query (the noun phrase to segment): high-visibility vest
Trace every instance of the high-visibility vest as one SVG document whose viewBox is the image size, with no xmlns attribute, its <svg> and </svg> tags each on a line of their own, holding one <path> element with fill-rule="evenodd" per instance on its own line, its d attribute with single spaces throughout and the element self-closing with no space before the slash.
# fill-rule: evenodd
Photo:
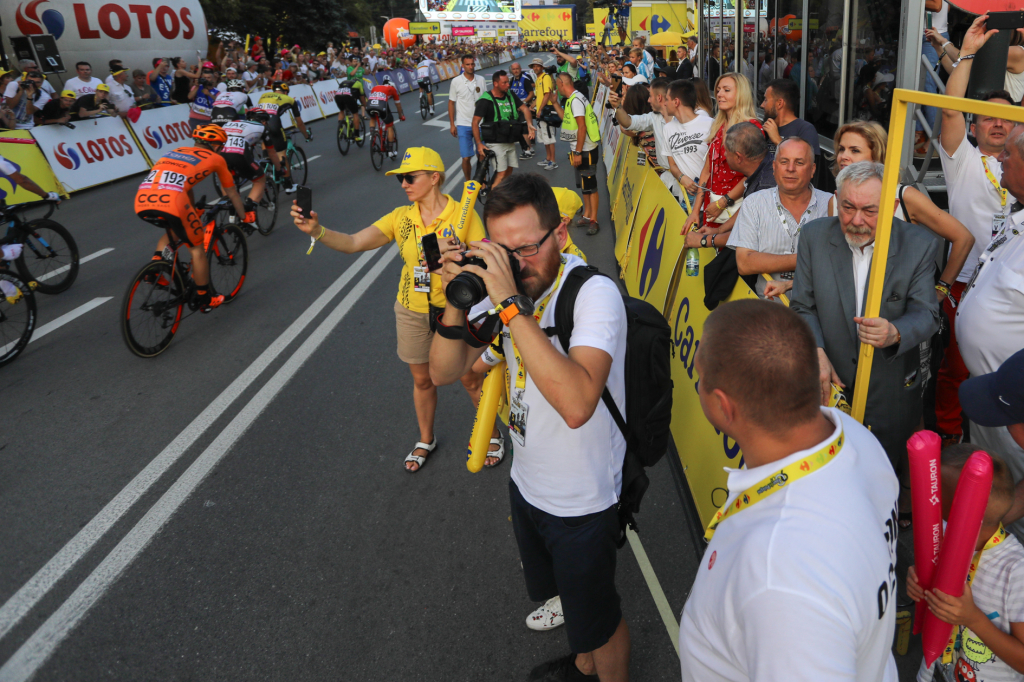
<svg viewBox="0 0 1024 682">
<path fill-rule="evenodd" d="M 575 142 L 577 138 L 577 122 L 571 110 L 571 105 L 574 98 L 578 97 L 585 104 L 585 123 L 589 139 L 595 143 L 600 141 L 600 132 L 598 119 L 589 101 L 579 91 L 575 91 L 567 99 L 564 107 L 565 111 L 561 128 L 561 140 Z"/>
</svg>

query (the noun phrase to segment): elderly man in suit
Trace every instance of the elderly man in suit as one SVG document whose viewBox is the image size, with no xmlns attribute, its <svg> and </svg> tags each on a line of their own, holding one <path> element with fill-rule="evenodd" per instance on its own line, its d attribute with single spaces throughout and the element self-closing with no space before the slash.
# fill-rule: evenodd
<svg viewBox="0 0 1024 682">
<path fill-rule="evenodd" d="M 878 212 L 895 208 L 879 206 L 884 166 L 875 162 L 860 162 L 846 167 L 837 178 L 838 217 L 816 219 L 807 224 L 800 233 L 791 307 L 809 323 L 817 342 L 823 405 L 828 403 L 831 382 L 845 388 L 851 396 L 861 342 L 878 348 L 873 361 L 864 422 L 883 446 L 899 474 L 906 455 L 906 441 L 919 424 L 922 412 L 921 356 L 918 347 L 935 333 L 939 324 L 939 307 L 934 289 L 942 243 L 929 230 L 893 218 L 879 318 L 863 318 Z"/>
</svg>

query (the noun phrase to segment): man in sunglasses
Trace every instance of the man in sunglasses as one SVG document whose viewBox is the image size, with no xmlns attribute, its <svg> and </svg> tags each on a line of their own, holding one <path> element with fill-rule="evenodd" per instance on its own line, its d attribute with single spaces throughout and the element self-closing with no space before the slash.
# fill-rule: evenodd
<svg viewBox="0 0 1024 682">
<path fill-rule="evenodd" d="M 617 405 L 625 406 L 624 364 L 627 326 L 625 308 L 618 290 L 608 277 L 592 277 L 581 286 L 576 299 L 568 354 L 556 336 L 548 338 L 543 329 L 555 326 L 555 312 L 565 276 L 586 263 L 577 256 L 562 253 L 568 234 L 554 191 L 537 174 L 514 174 L 491 192 L 483 210 L 490 241 L 472 242 L 464 255 L 453 244 L 441 244 L 444 265 L 440 273 L 444 288 L 459 272 L 472 272 L 484 281 L 489 296 L 467 313 L 449 305 L 444 310 L 430 352 L 430 375 L 435 385 L 450 384 L 467 373 L 486 348 L 472 348 L 452 333 L 480 315 L 497 314 L 501 321 L 501 342 L 508 365 L 511 436 L 516 442 L 510 480 L 511 515 L 530 599 L 540 603 L 560 595 L 571 654 L 539 665 L 530 673 L 529 680 L 627 680 L 630 642 L 615 586 L 617 515 L 625 441 L 601 397 L 606 385 Z M 486 268 L 458 263 L 465 255 L 483 258 Z M 518 259 L 522 288 L 517 288 L 509 258 Z"/>
</svg>

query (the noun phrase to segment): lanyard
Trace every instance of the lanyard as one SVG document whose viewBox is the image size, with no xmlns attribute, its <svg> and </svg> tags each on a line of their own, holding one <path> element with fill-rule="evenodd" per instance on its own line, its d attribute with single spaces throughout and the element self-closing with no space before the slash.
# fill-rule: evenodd
<svg viewBox="0 0 1024 682">
<path fill-rule="evenodd" d="M 979 262 L 975 269 L 962 294 L 960 304 L 962 305 L 969 292 L 971 291 L 976 280 L 984 266 L 988 263 L 996 250 L 1014 238 L 1021 234 L 1021 230 L 1016 227 L 1010 226 L 1010 234 L 1006 234 L 1006 228 L 1005 226 L 1003 232 L 997 235 L 979 258 Z"/>
<path fill-rule="evenodd" d="M 985 544 L 982 549 L 976 552 L 972 560 L 966 582 L 967 586 L 971 584 L 980 564 L 983 552 L 990 549 L 1004 541 L 1009 535 L 1001 523 L 998 528 Z M 965 628 L 962 626 L 958 626 L 951 635 L 950 639 L 946 646 L 942 656 L 942 664 L 949 664 L 952 660 L 952 656 L 957 640 L 959 640 Z"/>
<path fill-rule="evenodd" d="M 557 278 L 553 288 L 548 294 L 537 306 L 532 317 L 539 323 L 545 309 L 548 304 L 560 285 L 566 264 L 566 257 L 562 256 Z M 515 388 L 520 389 L 525 389 L 526 385 L 526 371 L 525 364 L 519 352 L 514 339 L 509 335 L 512 340 L 513 349 L 517 364 L 517 372 L 515 384 Z"/>
<path fill-rule="evenodd" d="M 787 212 L 781 204 L 778 188 L 776 186 L 774 195 L 776 208 L 784 231 L 791 236 L 792 244 L 792 253 L 796 253 L 797 240 L 803 224 L 806 218 L 811 215 L 812 207 L 815 203 L 816 198 L 813 193 L 810 201 L 806 209 L 798 221 L 797 228 L 795 234 L 790 234 L 787 217 Z"/>
<path fill-rule="evenodd" d="M 1002 188 L 999 182 L 989 168 L 987 161 L 987 156 L 983 155 L 982 154 L 981 159 L 986 176 L 989 181 L 995 189 L 1000 198 L 1001 206 L 1001 214 L 1005 216 L 1008 199 L 1008 190 Z"/>
<path fill-rule="evenodd" d="M 837 456 L 841 450 L 844 442 L 844 435 L 841 431 L 834 439 L 817 451 L 780 469 L 741 493 L 732 504 L 717 511 L 705 534 L 705 541 L 711 541 L 717 527 L 731 513 L 738 512 L 763 500 L 792 482 L 819 470 Z"/>
</svg>

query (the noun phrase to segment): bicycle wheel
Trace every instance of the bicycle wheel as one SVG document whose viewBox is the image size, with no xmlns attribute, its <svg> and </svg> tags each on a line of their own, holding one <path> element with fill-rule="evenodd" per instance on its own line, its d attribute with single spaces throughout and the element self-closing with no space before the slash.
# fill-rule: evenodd
<svg viewBox="0 0 1024 682">
<path fill-rule="evenodd" d="M 213 293 L 224 295 L 226 304 L 238 294 L 244 283 L 247 269 L 247 244 L 244 234 L 237 225 L 229 224 L 211 241 L 208 251 L 210 277 Z"/>
<path fill-rule="evenodd" d="M 360 131 L 361 135 L 356 138 L 356 145 L 361 148 L 363 147 L 366 141 L 367 135 L 367 128 L 366 117 L 364 116 L 360 118 Z"/>
<path fill-rule="evenodd" d="M 426 95 L 421 92 L 419 102 L 421 116 L 424 120 L 427 118 L 429 109 L 427 100 Z"/>
<path fill-rule="evenodd" d="M 278 187 L 269 177 L 264 192 L 256 209 L 257 225 L 260 234 L 265 236 L 270 234 L 274 228 L 278 211 Z"/>
<path fill-rule="evenodd" d="M 291 176 L 294 183 L 300 185 L 305 185 L 307 177 L 307 165 L 306 156 L 304 150 L 298 147 L 292 146 L 287 153 L 287 161 L 291 170 Z"/>
<path fill-rule="evenodd" d="M 69 288 L 77 277 L 79 266 L 79 254 L 76 242 L 67 229 L 55 221 L 47 219 L 36 219 L 23 226 L 22 238 L 24 247 L 22 253 L 16 261 L 17 269 L 24 279 L 37 282 L 36 291 L 47 294 L 57 294 Z"/>
<path fill-rule="evenodd" d="M 371 161 L 374 169 L 378 171 L 381 170 L 383 164 L 385 152 L 381 144 L 379 133 L 375 133 L 371 141 Z"/>
<path fill-rule="evenodd" d="M 10 270 L 0 268 L 0 280 L 7 283 L 0 288 L 0 367 L 14 360 L 24 349 L 30 340 L 36 324 L 36 304 L 34 294 L 26 282 Z M 16 291 L 9 299 L 4 289 L 10 290 L 11 285 Z"/>
<path fill-rule="evenodd" d="M 351 142 L 348 135 L 348 130 L 351 123 L 350 119 L 347 118 L 339 123 L 337 134 L 337 144 L 339 152 L 344 156 L 347 155 Z"/>
<path fill-rule="evenodd" d="M 180 324 L 185 298 L 185 290 L 178 272 L 172 272 L 172 265 L 165 261 L 151 261 L 140 269 L 128 287 L 122 303 L 121 314 L 122 334 L 128 348 L 137 356 L 147 358 L 156 356 L 167 348 Z"/>
</svg>

